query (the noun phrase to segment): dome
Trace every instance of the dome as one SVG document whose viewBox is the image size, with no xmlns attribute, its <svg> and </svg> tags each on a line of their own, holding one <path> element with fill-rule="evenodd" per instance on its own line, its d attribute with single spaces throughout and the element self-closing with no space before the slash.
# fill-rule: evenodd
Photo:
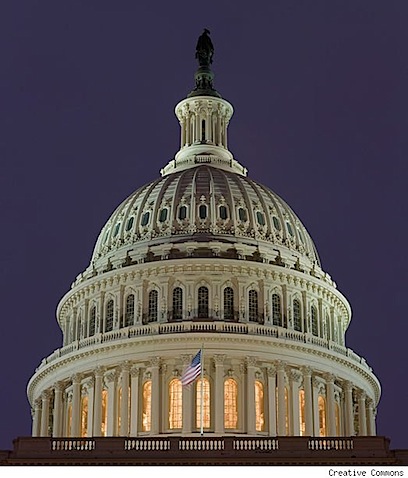
<svg viewBox="0 0 408 478">
<path fill-rule="evenodd" d="M 127 450 L 150 446 L 148 438 L 174 435 L 193 436 L 199 432 L 214 436 L 268 437 L 285 436 L 323 437 L 375 435 L 375 411 L 380 395 L 381 386 L 366 361 L 345 345 L 345 334 L 351 319 L 351 306 L 322 268 L 311 236 L 291 208 L 272 190 L 247 177 L 247 169 L 235 160 L 228 146 L 228 125 L 234 109 L 213 87 L 209 65 L 213 50 L 206 30 L 198 44 L 199 67 L 196 74 L 196 88 L 174 109 L 181 126 L 181 148 L 161 172 L 162 176 L 135 191 L 115 210 L 99 234 L 89 267 L 78 276 L 57 307 L 57 319 L 63 335 L 63 346 L 44 358 L 27 386 L 33 417 L 33 436 L 56 436 L 55 447 L 72 446 L 63 437 L 90 437 L 109 436 L 131 437 Z M 185 375 L 199 369 L 202 376 L 186 388 Z"/>
<path fill-rule="evenodd" d="M 281 198 L 268 188 L 242 175 L 205 164 L 200 164 L 194 167 L 170 174 L 143 186 L 128 197 L 113 213 L 100 233 L 92 258 L 92 265 L 97 270 L 105 268 L 108 263 L 119 268 L 126 260 L 154 260 L 155 256 L 171 258 L 184 257 L 189 254 L 186 245 L 195 246 L 194 257 L 216 256 L 236 258 L 243 255 L 251 260 L 275 261 L 278 256 L 298 259 L 301 266 L 310 267 L 320 263 L 315 247 L 306 229 L 292 210 Z"/>
</svg>

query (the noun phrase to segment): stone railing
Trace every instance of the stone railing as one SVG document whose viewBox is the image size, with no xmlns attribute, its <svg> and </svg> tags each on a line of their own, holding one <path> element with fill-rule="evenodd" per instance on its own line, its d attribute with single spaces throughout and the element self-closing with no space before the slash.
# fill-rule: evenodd
<svg viewBox="0 0 408 478">
<path fill-rule="evenodd" d="M 279 449 L 279 444 L 278 439 L 269 438 L 261 439 L 263 438 L 257 439 L 250 439 L 240 438 L 238 439 L 234 439 L 233 444 L 233 449 L 236 450 L 246 451 L 247 450 L 266 450 L 270 451 Z"/>
<path fill-rule="evenodd" d="M 317 438 L 309 439 L 309 450 L 352 450 L 354 446 L 353 439 L 349 438 L 337 438 L 331 439 Z"/>
<path fill-rule="evenodd" d="M 95 449 L 95 439 L 74 439 L 65 438 L 63 439 L 51 439 L 51 451 L 91 451 Z"/>
<path fill-rule="evenodd" d="M 152 323 L 144 325 L 137 325 L 102 333 L 73 342 L 55 351 L 43 360 L 37 369 L 73 352 L 100 344 L 105 344 L 145 336 L 187 333 L 226 333 L 244 335 L 263 336 L 311 345 L 339 354 L 367 369 L 371 370 L 366 361 L 351 350 L 337 343 L 306 333 L 269 325 L 263 325 L 253 322 L 245 323 L 233 322 L 196 320 L 198 321 L 167 322 L 163 323 Z"/>
<path fill-rule="evenodd" d="M 214 438 L 199 438 L 195 439 L 180 439 L 179 444 L 179 450 L 186 451 L 197 450 L 201 451 L 224 450 L 224 441 L 222 438 L 218 439 Z"/>
<path fill-rule="evenodd" d="M 171 447 L 169 439 L 126 439 L 124 443 L 124 450 L 149 451 L 165 451 L 170 450 Z"/>
</svg>

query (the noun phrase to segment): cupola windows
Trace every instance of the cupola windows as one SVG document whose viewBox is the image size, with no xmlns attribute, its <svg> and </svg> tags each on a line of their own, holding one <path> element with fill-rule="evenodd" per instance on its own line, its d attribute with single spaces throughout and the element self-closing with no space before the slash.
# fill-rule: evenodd
<svg viewBox="0 0 408 478">
<path fill-rule="evenodd" d="M 198 318 L 208 318 L 209 316 L 209 292 L 207 287 L 203 286 L 201 286 L 198 290 Z"/>
<path fill-rule="evenodd" d="M 144 227 L 148 225 L 150 218 L 150 211 L 146 211 L 142 216 L 141 222 L 141 226 Z"/>
<path fill-rule="evenodd" d="M 238 217 L 240 221 L 245 222 L 248 220 L 247 213 L 247 212 L 244 208 L 240 207 L 238 210 Z"/>
<path fill-rule="evenodd" d="M 127 232 L 131 230 L 134 222 L 134 218 L 133 216 L 129 218 L 126 225 L 126 230 Z"/>
<path fill-rule="evenodd" d="M 116 237 L 118 234 L 120 227 L 121 223 L 117 223 L 114 229 L 113 236 L 114 237 Z"/>
<path fill-rule="evenodd" d="M 167 220 L 168 212 L 168 208 L 162 208 L 159 215 L 159 222 L 163 223 Z"/>
<path fill-rule="evenodd" d="M 228 216 L 228 215 L 227 207 L 223 205 L 220 206 L 219 207 L 219 215 L 222 220 L 227 220 Z"/>
<path fill-rule="evenodd" d="M 234 292 L 232 288 L 227 286 L 224 290 L 223 296 L 224 300 L 224 319 L 227 320 L 233 320 L 234 318 Z"/>
<path fill-rule="evenodd" d="M 282 320 L 281 301 L 281 297 L 277 294 L 273 294 L 272 297 L 272 313 L 273 325 L 282 326 Z"/>
<path fill-rule="evenodd" d="M 173 291 L 173 309 L 172 316 L 173 320 L 180 320 L 182 319 L 183 309 L 183 291 L 180 287 L 176 287 Z"/>
<path fill-rule="evenodd" d="M 107 302 L 105 312 L 106 310 L 105 323 L 105 332 L 108 332 L 113 330 L 114 309 L 114 302 L 112 299 Z"/>
<path fill-rule="evenodd" d="M 187 206 L 183 205 L 181 206 L 180 207 L 178 213 L 178 219 L 181 220 L 181 221 L 186 219 L 187 215 Z"/>
<path fill-rule="evenodd" d="M 207 216 L 207 206 L 205 204 L 201 204 L 199 207 L 199 217 L 201 220 L 205 220 Z"/>
<path fill-rule="evenodd" d="M 273 224 L 276 230 L 279 231 L 281 230 L 281 224 L 279 219 L 275 216 L 272 217 L 273 223 Z"/>
<path fill-rule="evenodd" d="M 248 295 L 249 301 L 248 307 L 249 317 L 249 321 L 253 322 L 257 322 L 258 320 L 258 292 L 255 290 L 250 290 Z"/>
<path fill-rule="evenodd" d="M 149 292 L 148 301 L 148 322 L 157 322 L 158 318 L 158 291 L 156 290 L 152 290 Z"/>
<path fill-rule="evenodd" d="M 263 227 L 264 225 L 265 227 L 265 218 L 263 213 L 259 211 L 257 211 L 256 214 L 258 224 Z"/>
<path fill-rule="evenodd" d="M 286 225 L 288 232 L 291 237 L 294 237 L 294 232 L 291 225 L 288 221 L 286 221 Z"/>
</svg>

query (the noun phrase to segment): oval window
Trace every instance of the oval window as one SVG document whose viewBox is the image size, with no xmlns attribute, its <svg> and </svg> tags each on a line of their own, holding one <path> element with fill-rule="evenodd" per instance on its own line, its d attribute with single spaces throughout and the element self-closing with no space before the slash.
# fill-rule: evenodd
<svg viewBox="0 0 408 478">
<path fill-rule="evenodd" d="M 181 206 L 179 210 L 179 216 L 178 214 L 179 220 L 183 220 L 186 219 L 187 213 L 187 207 L 185 206 Z"/>
<path fill-rule="evenodd" d="M 256 212 L 257 220 L 259 225 L 264 226 L 265 224 L 265 219 L 263 214 L 259 211 Z"/>
<path fill-rule="evenodd" d="M 168 210 L 169 209 L 165 208 L 161 210 L 160 213 L 159 217 L 159 221 L 163 223 L 164 222 L 167 220 Z"/>
<path fill-rule="evenodd" d="M 118 232 L 119 232 L 120 224 L 121 223 L 117 223 L 115 227 L 113 235 L 114 237 L 117 236 Z"/>
<path fill-rule="evenodd" d="M 241 208 L 239 208 L 238 211 L 239 220 L 242 221 L 247 221 L 247 213 L 245 209 Z"/>
<path fill-rule="evenodd" d="M 145 212 L 142 217 L 141 222 L 141 226 L 146 226 L 149 222 L 150 216 L 150 212 L 148 211 L 149 212 Z"/>
<path fill-rule="evenodd" d="M 273 216 L 273 222 L 275 229 L 277 229 L 279 231 L 281 230 L 281 226 L 280 221 L 276 216 Z"/>
<path fill-rule="evenodd" d="M 134 218 L 132 215 L 132 217 L 128 219 L 126 226 L 126 231 L 129 231 L 132 227 L 134 222 Z"/>
<path fill-rule="evenodd" d="M 207 217 L 207 206 L 202 204 L 202 205 L 199 206 L 199 218 L 203 220 L 204 219 Z"/>
<path fill-rule="evenodd" d="M 220 218 L 223 220 L 226 220 L 228 216 L 227 215 L 227 208 L 224 206 L 220 206 L 219 209 Z"/>
<path fill-rule="evenodd" d="M 286 222 L 287 228 L 287 229 L 289 233 L 293 238 L 294 235 L 293 230 L 290 223 L 288 222 Z"/>
</svg>

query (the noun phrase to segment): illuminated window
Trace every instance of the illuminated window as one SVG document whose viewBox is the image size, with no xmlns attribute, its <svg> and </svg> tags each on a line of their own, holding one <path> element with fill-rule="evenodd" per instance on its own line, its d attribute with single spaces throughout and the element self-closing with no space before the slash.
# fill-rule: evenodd
<svg viewBox="0 0 408 478">
<path fill-rule="evenodd" d="M 105 327 L 105 332 L 108 332 L 113 330 L 113 326 L 114 308 L 114 301 L 110 299 L 107 303 L 106 308 Z"/>
<path fill-rule="evenodd" d="M 305 436 L 306 432 L 305 413 L 305 394 L 304 390 L 300 390 L 299 393 L 299 418 L 300 432 L 300 436 Z"/>
<path fill-rule="evenodd" d="M 129 294 L 126 299 L 125 321 L 125 322 L 124 326 L 127 327 L 133 325 L 134 321 L 134 305 L 135 301 L 134 298 L 134 294 Z"/>
<path fill-rule="evenodd" d="M 264 388 L 262 382 L 257 380 L 255 383 L 255 413 L 256 427 L 256 431 L 263 431 L 264 429 Z"/>
<path fill-rule="evenodd" d="M 293 312 L 294 326 L 294 330 L 298 331 L 302 331 L 301 316 L 301 308 L 299 300 L 295 299 L 293 302 Z"/>
<path fill-rule="evenodd" d="M 198 290 L 198 317 L 201 318 L 208 318 L 209 314 L 209 295 L 208 288 L 204 286 L 200 286 Z"/>
<path fill-rule="evenodd" d="M 203 380 L 199 379 L 196 383 L 196 427 L 201 429 L 201 402 L 202 404 L 203 428 L 210 428 L 210 402 L 210 383 L 207 378 L 203 378 Z"/>
<path fill-rule="evenodd" d="M 94 305 L 90 310 L 89 330 L 89 336 L 93 336 L 95 335 L 96 321 L 96 308 Z"/>
<path fill-rule="evenodd" d="M 327 436 L 326 429 L 326 404 L 325 399 L 323 396 L 319 395 L 318 400 L 319 421 L 319 436 L 323 436 L 321 437 Z"/>
<path fill-rule="evenodd" d="M 256 290 L 250 290 L 249 293 L 249 321 L 257 322 L 258 320 L 258 294 Z"/>
<path fill-rule="evenodd" d="M 230 287 L 226 287 L 223 294 L 224 296 L 224 319 L 227 320 L 233 320 L 234 318 L 234 293 L 232 288 Z"/>
<path fill-rule="evenodd" d="M 67 437 L 69 437 L 71 436 L 72 424 L 72 403 L 70 403 L 68 404 L 67 415 Z"/>
<path fill-rule="evenodd" d="M 182 429 L 182 387 L 181 380 L 177 379 L 173 379 L 169 384 L 169 429 Z"/>
<path fill-rule="evenodd" d="M 152 383 L 150 380 L 143 383 L 143 390 L 142 395 L 143 399 L 142 410 L 142 431 L 146 432 L 151 430 L 151 401 L 152 387 Z"/>
<path fill-rule="evenodd" d="M 311 314 L 312 330 L 312 334 L 316 336 L 318 336 L 318 327 L 317 308 L 314 306 L 312 306 L 311 309 Z"/>
<path fill-rule="evenodd" d="M 87 437 L 88 435 L 88 396 L 84 395 L 81 399 L 81 437 Z"/>
<path fill-rule="evenodd" d="M 156 290 L 152 290 L 149 292 L 148 313 L 148 322 L 156 322 L 158 318 L 158 291 Z"/>
<path fill-rule="evenodd" d="M 335 422 L 336 432 L 336 436 L 340 436 L 340 407 L 338 403 L 336 401 L 335 403 Z"/>
<path fill-rule="evenodd" d="M 183 292 L 181 287 L 176 287 L 173 291 L 173 319 L 176 320 L 181 320 L 183 316 Z"/>
<path fill-rule="evenodd" d="M 224 381 L 224 427 L 227 429 L 236 429 L 238 424 L 238 390 L 237 383 L 234 379 L 230 378 Z"/>
<path fill-rule="evenodd" d="M 282 318 L 281 301 L 281 297 L 277 294 L 273 294 L 272 297 L 272 311 L 273 325 L 282 326 Z"/>
<path fill-rule="evenodd" d="M 101 435 L 103 436 L 107 436 L 107 432 L 108 406 L 108 397 L 107 390 L 103 390 L 102 393 L 102 412 L 101 431 Z"/>
</svg>

